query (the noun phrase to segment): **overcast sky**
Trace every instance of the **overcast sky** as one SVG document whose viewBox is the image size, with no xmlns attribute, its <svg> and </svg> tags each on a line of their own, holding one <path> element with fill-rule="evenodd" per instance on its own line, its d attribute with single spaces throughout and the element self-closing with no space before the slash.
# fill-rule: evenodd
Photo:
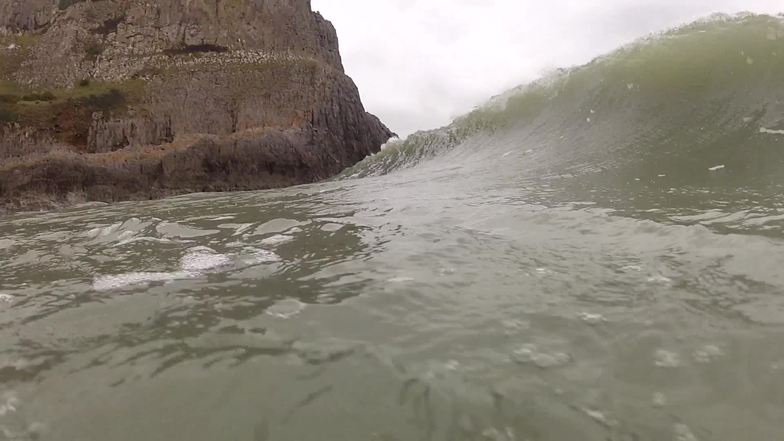
<svg viewBox="0 0 784 441">
<path fill-rule="evenodd" d="M 312 0 L 313 7 L 334 23 L 340 38 L 342 55 L 347 72 L 357 83 L 367 109 L 378 116 L 392 129 L 403 136 L 417 130 L 443 126 L 495 95 L 517 85 L 531 81 L 556 68 L 581 64 L 644 35 L 689 22 L 715 12 L 784 12 L 784 0 Z"/>
</svg>

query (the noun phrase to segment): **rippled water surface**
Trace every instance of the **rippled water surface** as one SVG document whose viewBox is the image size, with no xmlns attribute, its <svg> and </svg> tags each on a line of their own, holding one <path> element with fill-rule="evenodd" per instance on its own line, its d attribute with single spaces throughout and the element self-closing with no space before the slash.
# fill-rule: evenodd
<svg viewBox="0 0 784 441">
<path fill-rule="evenodd" d="M 494 440 L 637 439 L 777 439 L 784 410 L 784 271 L 784 245 L 780 236 L 717 232 L 714 223 L 749 218 L 743 213 L 672 214 L 672 223 L 619 215 L 613 210 L 582 202 L 546 206 L 532 203 L 520 188 L 500 191 L 467 176 L 472 170 L 423 168 L 393 175 L 268 192 L 198 196 L 7 218 L 0 221 L 2 264 L 0 271 L 0 424 L 7 439 L 96 440 L 325 440 L 490 439 Z M 784 211 L 754 220 L 753 224 L 776 224 Z"/>
</svg>

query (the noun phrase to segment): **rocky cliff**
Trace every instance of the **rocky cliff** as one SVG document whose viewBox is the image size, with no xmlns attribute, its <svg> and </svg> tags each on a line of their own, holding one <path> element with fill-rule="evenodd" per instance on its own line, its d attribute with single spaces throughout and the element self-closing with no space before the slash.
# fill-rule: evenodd
<svg viewBox="0 0 784 441">
<path fill-rule="evenodd" d="M 310 0 L 28 0 L 6 0 L 0 4 L 0 204 L 9 209 L 35 208 L 71 201 L 111 201 L 154 198 L 189 192 L 259 189 L 310 182 L 327 178 L 376 151 L 392 134 L 377 118 L 365 112 L 354 83 L 344 74 L 333 25 L 311 10 Z"/>
</svg>

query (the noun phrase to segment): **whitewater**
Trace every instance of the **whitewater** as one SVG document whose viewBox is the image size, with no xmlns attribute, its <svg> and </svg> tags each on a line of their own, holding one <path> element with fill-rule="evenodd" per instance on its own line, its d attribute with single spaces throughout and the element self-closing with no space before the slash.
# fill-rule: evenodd
<svg viewBox="0 0 784 441">
<path fill-rule="evenodd" d="M 715 17 L 647 38 L 582 66 L 561 71 L 497 97 L 446 127 L 392 142 L 383 151 L 327 182 L 273 191 L 183 196 L 159 201 L 84 206 L 53 212 L 0 217 L 0 440 L 495 440 L 658 440 L 689 441 L 778 440 L 784 432 L 784 98 L 784 17 L 744 15 Z"/>
</svg>

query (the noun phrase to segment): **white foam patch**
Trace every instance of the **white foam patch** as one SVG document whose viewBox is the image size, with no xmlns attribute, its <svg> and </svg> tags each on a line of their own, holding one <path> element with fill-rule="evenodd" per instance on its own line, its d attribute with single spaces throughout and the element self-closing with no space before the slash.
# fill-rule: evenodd
<svg viewBox="0 0 784 441">
<path fill-rule="evenodd" d="M 289 319 L 298 315 L 307 308 L 305 304 L 295 299 L 286 299 L 281 301 L 280 301 L 270 307 L 266 311 L 267 314 L 280 319 Z"/>
<path fill-rule="evenodd" d="M 251 234 L 253 236 L 276 234 L 280 234 L 284 232 L 289 231 L 293 228 L 303 225 L 305 223 L 295 220 L 282 218 L 280 219 L 275 219 L 265 223 L 254 230 Z"/>
<path fill-rule="evenodd" d="M 607 319 L 603 315 L 591 313 L 584 312 L 580 314 L 580 319 L 584 322 L 590 325 L 594 326 L 602 324 L 607 322 Z"/>
<path fill-rule="evenodd" d="M 175 242 L 169 239 L 150 237 L 138 237 L 122 240 L 116 245 L 123 246 L 136 243 L 147 243 L 170 244 Z"/>
<path fill-rule="evenodd" d="M 236 263 L 247 265 L 254 265 L 262 263 L 274 263 L 282 260 L 278 255 L 270 251 L 252 248 L 245 248 L 245 255 L 230 255 L 221 254 L 207 247 L 198 247 L 190 249 L 179 261 L 179 271 L 169 272 L 134 272 L 116 275 L 101 276 L 94 279 L 93 288 L 98 291 L 106 291 L 156 282 L 165 282 L 193 278 L 209 272 L 221 270 L 232 266 Z"/>
<path fill-rule="evenodd" d="M 122 225 L 122 223 L 117 223 L 104 227 L 100 227 L 94 228 L 89 230 L 85 233 L 87 237 L 92 238 L 96 238 L 108 236 L 118 230 Z"/>
<path fill-rule="evenodd" d="M 667 404 L 667 400 L 666 396 L 662 393 L 661 392 L 657 392 L 653 394 L 652 399 L 652 403 L 654 407 L 659 408 L 665 407 Z"/>
<path fill-rule="evenodd" d="M 505 320 L 501 322 L 501 324 L 507 333 L 519 332 L 524 331 L 530 328 L 530 322 L 514 319 L 509 320 Z"/>
<path fill-rule="evenodd" d="M 512 355 L 513 360 L 522 364 L 531 364 L 543 369 L 559 367 L 564 366 L 572 361 L 572 357 L 568 353 L 559 352 L 549 353 L 540 351 L 536 345 L 528 344 L 514 351 Z"/>
<path fill-rule="evenodd" d="M 8 414 L 16 412 L 18 408 L 21 403 L 19 399 L 12 393 L 6 393 L 3 397 L 2 404 L 0 404 L 0 417 L 4 416 Z"/>
<path fill-rule="evenodd" d="M 719 165 L 712 167 L 708 169 L 709 171 L 713 172 L 725 169 L 727 167 L 724 165 Z"/>
<path fill-rule="evenodd" d="M 777 130 L 764 128 L 760 128 L 760 133 L 766 134 L 783 135 L 784 135 L 784 130 Z"/>
<path fill-rule="evenodd" d="M 674 428 L 675 441 L 699 441 L 699 440 L 688 426 L 684 424 L 676 424 Z"/>
<path fill-rule="evenodd" d="M 654 276 L 649 277 L 645 280 L 649 283 L 654 284 L 660 284 L 665 285 L 673 283 L 672 279 L 662 275 L 656 275 Z"/>
<path fill-rule="evenodd" d="M 190 250 L 180 261 L 180 266 L 183 271 L 193 272 L 208 271 L 227 266 L 232 263 L 230 258 L 226 255 L 220 254 L 209 248 L 203 247 L 198 247 Z"/>
<path fill-rule="evenodd" d="M 680 356 L 676 353 L 667 350 L 661 349 L 654 354 L 654 362 L 657 367 L 664 368 L 676 368 L 681 366 L 682 364 Z"/>
<path fill-rule="evenodd" d="M 135 272 L 115 275 L 95 277 L 93 284 L 93 289 L 97 291 L 108 291 L 156 282 L 165 282 L 189 278 L 194 276 L 195 274 L 187 272 Z"/>
<path fill-rule="evenodd" d="M 461 365 L 459 361 L 455 360 L 449 360 L 444 364 L 444 368 L 449 371 L 456 371 L 460 369 Z"/>
<path fill-rule="evenodd" d="M 583 412 L 589 417 L 601 425 L 609 428 L 615 425 L 615 422 L 608 417 L 604 412 L 592 409 L 582 408 Z"/>
<path fill-rule="evenodd" d="M 241 235 L 243 234 L 252 228 L 253 228 L 254 224 L 248 223 L 244 224 L 242 224 L 236 225 L 234 235 Z"/>
<path fill-rule="evenodd" d="M 294 240 L 293 236 L 278 234 L 280 235 L 275 235 L 267 238 L 261 241 L 261 244 L 267 246 L 276 246 L 284 244 L 290 242 Z"/>
<path fill-rule="evenodd" d="M 6 294 L 0 294 L 0 303 L 9 303 L 13 302 L 14 298 L 13 296 Z"/>
<path fill-rule="evenodd" d="M 160 222 L 155 228 L 158 233 L 163 236 L 177 239 L 186 238 L 185 239 L 203 237 L 213 235 L 221 232 L 217 230 L 204 230 L 171 222 Z"/>
<path fill-rule="evenodd" d="M 388 279 L 387 282 L 392 283 L 404 283 L 414 281 L 415 279 L 408 277 L 400 276 L 402 277 L 396 277 Z"/>
<path fill-rule="evenodd" d="M 250 250 L 246 250 L 249 254 L 242 259 L 243 263 L 249 265 L 253 265 L 265 263 L 274 263 L 279 262 L 283 259 L 275 253 L 271 251 L 260 249 L 252 249 Z"/>
<path fill-rule="evenodd" d="M 693 357 L 695 361 L 699 363 L 706 364 L 713 362 L 725 356 L 725 352 L 721 347 L 714 345 L 706 345 L 694 351 Z"/>
</svg>

